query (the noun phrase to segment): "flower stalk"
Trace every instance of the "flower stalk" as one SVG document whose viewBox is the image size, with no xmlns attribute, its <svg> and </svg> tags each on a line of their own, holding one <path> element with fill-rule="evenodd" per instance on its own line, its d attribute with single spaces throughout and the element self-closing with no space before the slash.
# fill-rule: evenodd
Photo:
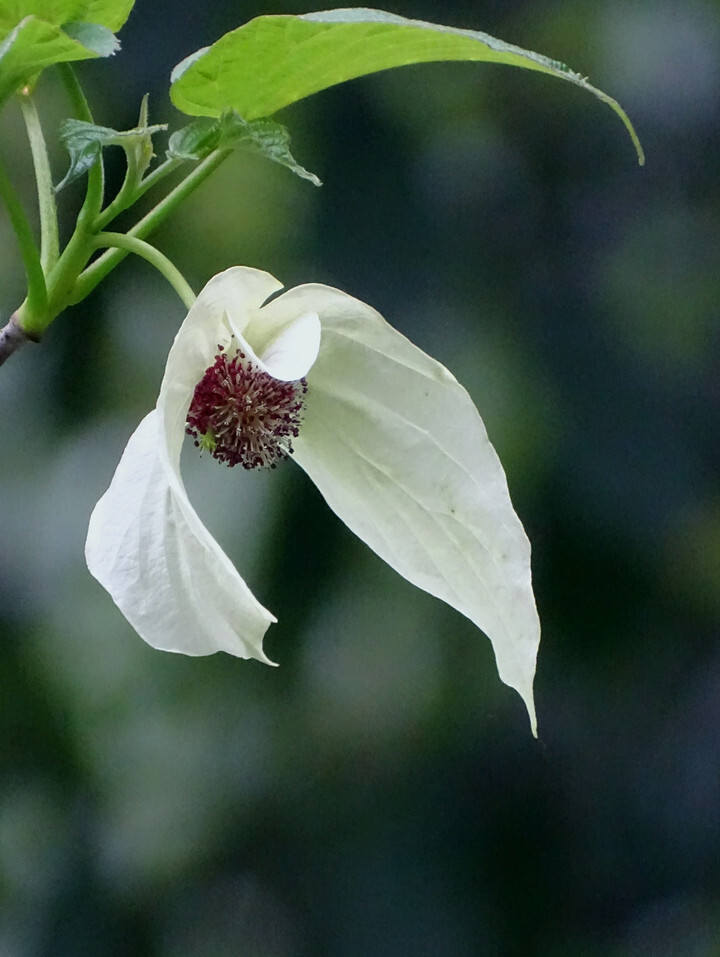
<svg viewBox="0 0 720 957">
<path fill-rule="evenodd" d="M 94 243 L 97 248 L 113 248 L 136 254 L 154 266 L 167 280 L 177 293 L 186 308 L 190 309 L 196 297 L 191 287 L 180 272 L 169 259 L 155 247 L 149 243 L 132 235 L 112 232 L 101 232 L 95 238 Z"/>
</svg>

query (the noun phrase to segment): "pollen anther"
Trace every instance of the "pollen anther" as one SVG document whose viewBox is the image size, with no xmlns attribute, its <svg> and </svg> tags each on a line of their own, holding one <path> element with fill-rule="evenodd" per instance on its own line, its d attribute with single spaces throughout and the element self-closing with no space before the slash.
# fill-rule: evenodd
<svg viewBox="0 0 720 957">
<path fill-rule="evenodd" d="M 232 357 L 219 346 L 220 350 L 196 387 L 187 417 L 186 432 L 193 437 L 195 445 L 231 467 L 240 464 L 247 469 L 276 467 L 277 462 L 292 452 L 292 441 L 299 433 L 307 385 L 306 379 L 289 382 L 278 380 L 256 366 L 240 350 Z"/>
</svg>

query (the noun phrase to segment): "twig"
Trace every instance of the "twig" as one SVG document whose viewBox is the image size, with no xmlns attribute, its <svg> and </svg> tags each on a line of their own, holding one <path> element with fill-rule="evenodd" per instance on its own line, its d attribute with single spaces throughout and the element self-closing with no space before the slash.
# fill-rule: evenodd
<svg viewBox="0 0 720 957">
<path fill-rule="evenodd" d="M 15 320 L 13 315 L 9 321 L 0 331 L 0 365 L 27 341 L 37 341 L 24 330 Z"/>
</svg>

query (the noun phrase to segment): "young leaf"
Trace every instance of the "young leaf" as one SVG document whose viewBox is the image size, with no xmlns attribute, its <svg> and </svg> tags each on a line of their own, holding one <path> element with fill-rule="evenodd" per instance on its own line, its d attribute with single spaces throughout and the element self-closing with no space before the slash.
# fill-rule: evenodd
<svg viewBox="0 0 720 957">
<path fill-rule="evenodd" d="M 219 147 L 221 123 L 220 119 L 201 117 L 170 135 L 167 153 L 170 158 L 196 161 L 204 158 Z"/>
<path fill-rule="evenodd" d="M 70 154 L 70 167 L 64 178 L 55 187 L 56 193 L 78 178 L 95 164 L 99 160 L 104 139 L 111 130 L 89 123 L 73 119 L 68 119 L 60 126 L 60 137 Z"/>
<path fill-rule="evenodd" d="M 232 108 L 248 121 L 270 116 L 283 107 L 341 82 L 393 67 L 424 62 L 455 60 L 496 62 L 542 72 L 570 82 L 595 95 L 610 106 L 624 123 L 636 148 L 641 164 L 645 158 L 632 125 L 620 104 L 561 63 L 504 42 L 479 31 L 463 30 L 401 17 L 382 11 L 358 8 L 333 10 L 296 16 L 286 15 L 258 17 L 224 36 L 206 50 L 194 53 L 175 68 L 171 77 L 171 97 L 176 107 L 189 115 L 216 116 Z"/>
<path fill-rule="evenodd" d="M 103 146 L 118 145 L 124 148 L 129 157 L 130 165 L 130 155 L 141 177 L 152 155 L 151 134 L 166 129 L 165 125 L 138 127 L 130 131 L 120 132 L 90 123 L 73 119 L 62 122 L 60 129 L 60 137 L 70 154 L 70 167 L 64 178 L 55 188 L 56 193 L 81 176 L 99 160 Z M 140 156 L 143 162 L 136 162 Z"/>
<path fill-rule="evenodd" d="M 318 177 L 298 164 L 290 152 L 290 134 L 283 125 L 267 120 L 258 120 L 248 123 L 234 111 L 229 111 L 214 121 L 204 116 L 171 135 L 169 142 L 168 156 L 186 160 L 200 160 L 216 149 L 245 148 L 258 152 L 266 158 L 287 167 L 294 173 L 318 186 L 322 185 Z"/>
<path fill-rule="evenodd" d="M 0 103 L 15 90 L 34 81 L 37 75 L 46 67 L 54 63 L 79 60 L 113 54 L 119 46 L 113 32 L 122 26 L 132 8 L 134 0 L 17 0 L 0 4 Z"/>
<path fill-rule="evenodd" d="M 259 120 L 245 124 L 247 128 L 247 139 L 243 138 L 239 143 L 261 153 L 265 158 L 284 166 L 296 175 L 311 182 L 318 187 L 322 185 L 321 181 L 317 176 L 300 165 L 296 162 L 290 151 L 290 135 L 286 127 L 278 123 L 267 120 Z"/>
</svg>

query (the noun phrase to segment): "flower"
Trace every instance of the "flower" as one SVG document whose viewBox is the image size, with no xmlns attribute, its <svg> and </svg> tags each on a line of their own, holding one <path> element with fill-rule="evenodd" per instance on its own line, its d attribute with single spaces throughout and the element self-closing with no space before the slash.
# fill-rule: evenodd
<svg viewBox="0 0 720 957">
<path fill-rule="evenodd" d="M 197 656 L 219 651 L 269 662 L 262 649 L 263 636 L 274 617 L 259 603 L 190 505 L 179 470 L 181 446 L 187 430 L 196 443 L 230 465 L 272 465 L 286 453 L 311 477 L 333 511 L 384 560 L 408 580 L 459 610 L 487 634 L 493 644 L 500 677 L 523 697 L 535 729 L 532 687 L 540 627 L 532 593 L 529 542 L 512 507 L 503 470 L 470 396 L 446 368 L 414 346 L 371 307 L 338 290 L 318 284 L 304 285 L 277 295 L 282 285 L 266 272 L 236 266 L 210 279 L 192 306 L 171 347 L 156 406 L 132 434 L 109 487 L 92 512 L 86 546 L 87 565 L 141 637 L 155 648 Z"/>
</svg>

